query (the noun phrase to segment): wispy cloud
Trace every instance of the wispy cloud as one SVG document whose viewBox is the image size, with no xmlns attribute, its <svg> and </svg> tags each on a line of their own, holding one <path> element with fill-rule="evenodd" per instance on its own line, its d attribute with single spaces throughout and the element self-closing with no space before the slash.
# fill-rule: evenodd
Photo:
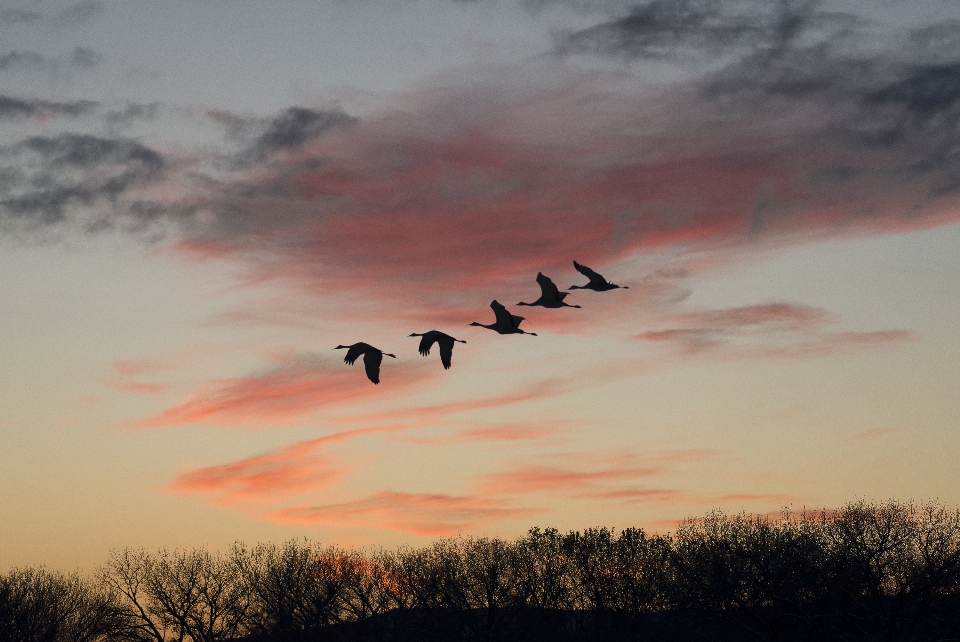
<svg viewBox="0 0 960 642">
<path fill-rule="evenodd" d="M 84 0 L 80 2 L 68 5 L 58 12 L 52 13 L 34 10 L 5 8 L 0 11 L 0 25 L 9 26 L 17 26 L 48 25 L 62 27 L 69 27 L 86 22 L 102 14 L 103 10 L 103 3 L 93 0 Z"/>
<path fill-rule="evenodd" d="M 105 380 L 106 385 L 124 391 L 140 393 L 156 393 L 161 392 L 167 388 L 165 384 L 143 381 L 142 377 L 153 376 L 171 371 L 181 367 L 197 356 L 198 349 L 193 348 L 158 356 L 116 361 L 112 365 L 113 375 Z"/>
<path fill-rule="evenodd" d="M 334 457 L 317 451 L 331 440 L 322 438 L 290 445 L 276 452 L 224 465 L 204 467 L 179 474 L 169 487 L 172 492 L 209 496 L 216 504 L 231 506 L 258 505 L 270 500 L 279 501 L 298 494 L 316 491 L 337 483 L 347 471 L 348 467 L 338 463 Z"/>
<path fill-rule="evenodd" d="M 314 492 L 338 483 L 352 467 L 324 450 L 333 445 L 349 442 L 366 436 L 407 431 L 415 428 L 407 424 L 388 424 L 338 432 L 318 438 L 297 442 L 274 451 L 231 463 L 198 468 L 180 473 L 168 487 L 171 492 L 204 495 L 221 505 L 238 505 L 248 508 L 260 508 L 269 503 L 284 503 L 300 495 Z"/>
<path fill-rule="evenodd" d="M 902 428 L 896 427 L 881 427 L 879 428 L 869 429 L 846 437 L 845 440 L 851 442 L 861 442 L 873 440 L 877 438 L 903 431 Z"/>
<path fill-rule="evenodd" d="M 677 464 L 694 463 L 717 457 L 721 453 L 714 450 L 681 450 L 640 455 L 630 452 L 613 455 L 601 453 L 579 453 L 565 456 L 560 454 L 540 458 L 543 463 L 521 465 L 503 472 L 482 474 L 474 480 L 475 487 L 485 493 L 497 496 L 549 495 L 575 499 L 599 499 L 623 501 L 649 500 L 656 501 L 680 496 L 680 491 L 671 489 L 638 487 L 635 482 L 668 474 Z"/>
<path fill-rule="evenodd" d="M 98 52 L 77 45 L 70 54 L 51 57 L 32 51 L 13 50 L 0 55 L 0 72 L 39 72 L 55 77 L 74 72 L 90 69 L 98 65 L 102 57 Z"/>
<path fill-rule="evenodd" d="M 0 119 L 33 118 L 49 114 L 75 117 L 89 112 L 98 107 L 98 103 L 91 101 L 60 102 L 37 99 L 22 99 L 0 94 Z M 19 151 L 17 148 L 9 148 L 1 151 L 0 160 L 5 155 Z"/>
<path fill-rule="evenodd" d="M 550 437 L 555 438 L 562 433 L 561 426 L 569 425 L 570 422 L 558 421 L 551 421 L 549 426 L 535 423 L 508 423 L 491 426 L 479 426 L 458 430 L 446 436 L 433 438 L 409 436 L 403 437 L 406 442 L 427 445 L 450 445 L 474 442 L 500 441 L 505 442 L 534 441 Z"/>
<path fill-rule="evenodd" d="M 425 405 L 394 409 L 381 412 L 351 415 L 336 420 L 348 423 L 374 423 L 386 421 L 399 421 L 415 419 L 421 422 L 432 421 L 471 411 L 495 408 L 548 398 L 560 394 L 572 385 L 572 379 L 551 378 L 523 386 L 515 391 L 493 396 L 447 402 L 439 404 Z"/>
<path fill-rule="evenodd" d="M 832 331 L 828 327 L 836 321 L 832 314 L 821 308 L 778 302 L 748 306 L 700 311 L 674 315 L 665 321 L 673 327 L 642 332 L 635 337 L 641 340 L 671 346 L 684 355 L 729 359 L 765 358 L 770 359 L 786 359 L 818 357 L 849 353 L 912 339 L 913 333 L 903 330 L 892 330 L 857 332 Z"/>
<path fill-rule="evenodd" d="M 374 387 L 367 379 L 361 367 L 346 367 L 339 359 L 310 354 L 293 357 L 267 372 L 253 376 L 215 381 L 186 401 L 163 411 L 156 416 L 134 422 L 133 428 L 150 428 L 192 424 L 258 426 L 274 426 L 301 419 L 321 410 L 335 408 L 374 394 L 379 397 L 399 395 L 437 376 L 433 370 L 398 362 L 382 375 L 385 380 L 396 377 L 390 387 L 382 390 Z"/>
<path fill-rule="evenodd" d="M 512 507 L 510 503 L 504 500 L 474 495 L 459 495 L 378 491 L 360 499 L 333 504 L 308 504 L 282 509 L 268 514 L 268 518 L 285 523 L 347 527 L 358 526 L 392 530 L 426 536 L 452 536 L 481 525 L 508 519 L 531 517 L 544 511 L 536 509 Z"/>
</svg>

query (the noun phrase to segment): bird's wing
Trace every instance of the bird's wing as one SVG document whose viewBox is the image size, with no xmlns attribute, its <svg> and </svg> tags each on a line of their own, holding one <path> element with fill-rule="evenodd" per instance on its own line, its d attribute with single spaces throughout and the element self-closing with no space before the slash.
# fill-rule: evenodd
<svg viewBox="0 0 960 642">
<path fill-rule="evenodd" d="M 566 294 L 565 292 L 562 296 L 557 287 L 550 278 L 539 272 L 536 279 L 540 286 L 542 294 L 542 298 L 546 300 L 561 300 Z"/>
<path fill-rule="evenodd" d="M 346 364 L 353 365 L 355 361 L 371 347 L 368 344 L 362 343 L 356 343 L 349 347 L 344 359 Z"/>
<path fill-rule="evenodd" d="M 491 302 L 491 307 L 495 313 L 497 325 L 501 325 L 505 327 L 515 327 L 515 323 L 513 315 L 510 314 L 504 306 L 495 300 Z"/>
<path fill-rule="evenodd" d="M 421 355 L 425 356 L 429 355 L 431 347 L 438 339 L 436 331 L 429 331 L 424 334 L 419 344 L 419 351 Z"/>
<path fill-rule="evenodd" d="M 449 369 L 451 366 L 452 351 L 454 346 L 454 341 L 452 337 L 444 336 L 445 337 L 438 340 L 440 352 L 441 361 L 445 369 Z"/>
<path fill-rule="evenodd" d="M 591 283 L 603 284 L 607 283 L 606 279 L 602 276 L 588 267 L 574 261 L 574 265 L 577 271 L 578 271 L 589 279 Z"/>
<path fill-rule="evenodd" d="M 375 350 L 368 350 L 364 355 L 364 365 L 367 377 L 375 384 L 379 384 L 379 379 L 380 367 L 383 356 L 381 351 L 373 349 Z"/>
<path fill-rule="evenodd" d="M 518 327 L 525 318 L 520 316 L 514 315 L 511 314 L 511 317 L 514 327 Z"/>
</svg>

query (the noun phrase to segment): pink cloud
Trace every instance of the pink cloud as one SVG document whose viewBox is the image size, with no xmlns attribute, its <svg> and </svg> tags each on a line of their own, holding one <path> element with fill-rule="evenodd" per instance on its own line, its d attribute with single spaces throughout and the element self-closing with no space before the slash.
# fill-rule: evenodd
<svg viewBox="0 0 960 642">
<path fill-rule="evenodd" d="M 536 509 L 511 507 L 505 500 L 473 495 L 464 496 L 399 492 L 382 490 L 360 499 L 340 503 L 304 505 L 281 509 L 268 514 L 268 518 L 284 523 L 315 525 L 330 525 L 343 528 L 360 526 L 392 530 L 426 536 L 452 536 L 488 523 L 502 520 L 528 517 L 544 512 Z"/>
<path fill-rule="evenodd" d="M 127 392 L 146 393 L 152 394 L 161 392 L 166 389 L 167 385 L 142 382 L 128 381 L 108 381 L 107 384 L 116 389 Z"/>
<path fill-rule="evenodd" d="M 458 321 L 474 306 L 481 310 L 496 289 L 511 303 L 528 295 L 536 271 L 543 270 L 564 288 L 579 278 L 570 269 L 573 258 L 600 269 L 625 258 L 669 248 L 716 251 L 731 258 L 827 237 L 895 233 L 959 221 L 960 211 L 949 198 L 932 199 L 924 179 L 884 183 L 877 175 L 898 172 L 898 159 L 879 150 L 861 149 L 853 160 L 847 149 L 808 134 L 823 123 L 795 119 L 792 131 L 771 130 L 753 121 L 731 119 L 712 127 L 692 127 L 689 96 L 664 94 L 655 101 L 580 79 L 562 86 L 525 79 L 493 87 L 486 84 L 438 87 L 396 98 L 395 105 L 346 127 L 333 128 L 314 143 L 282 155 L 188 199 L 189 205 L 212 213 L 240 210 L 244 216 L 214 215 L 212 227 L 187 236 L 179 247 L 189 255 L 248 259 L 251 280 L 285 279 L 311 291 L 335 295 L 366 293 L 396 310 L 399 318 Z M 813 321 L 788 317 L 796 308 L 752 310 L 773 315 L 757 323 Z M 849 167 L 852 162 L 871 171 L 847 171 L 843 181 L 825 182 L 823 168 Z M 549 317 L 547 323 L 577 323 L 576 317 Z M 614 274 L 617 282 L 643 275 Z M 738 319 L 714 319 L 725 326 Z M 572 123 L 562 128 L 543 123 Z"/>
<path fill-rule="evenodd" d="M 319 439 L 291 445 L 276 452 L 225 465 L 205 467 L 182 473 L 169 486 L 173 492 L 188 494 L 206 494 L 214 497 L 218 505 L 234 505 L 278 499 L 331 486 L 340 481 L 348 469 L 337 463 L 333 457 L 316 453 L 322 443 Z"/>
<path fill-rule="evenodd" d="M 560 431 L 557 425 L 566 423 L 558 420 L 549 426 L 527 423 L 517 423 L 478 427 L 462 429 L 444 437 L 433 438 L 415 437 L 409 436 L 404 438 L 407 442 L 429 445 L 448 445 L 471 442 L 500 441 L 510 442 L 521 441 L 539 440 L 549 436 L 556 436 Z"/>
<path fill-rule="evenodd" d="M 686 495 L 683 491 L 675 489 L 628 487 L 594 492 L 585 494 L 584 498 L 604 500 L 614 500 L 621 503 L 640 503 L 677 502 L 683 501 Z"/>
<path fill-rule="evenodd" d="M 113 376 L 105 381 L 106 385 L 122 391 L 129 392 L 154 394 L 166 390 L 169 386 L 165 384 L 153 382 L 146 382 L 138 379 L 170 372 L 181 368 L 203 355 L 216 351 L 219 347 L 209 346 L 188 346 L 164 354 L 134 359 L 119 360 L 112 363 Z"/>
<path fill-rule="evenodd" d="M 460 413 L 505 406 L 548 398 L 559 394 L 568 389 L 572 381 L 560 378 L 552 378 L 527 385 L 514 392 L 490 397 L 457 401 L 425 406 L 418 406 L 365 414 L 356 414 L 336 420 L 348 423 L 375 423 L 385 421 L 398 421 L 415 419 L 423 423 Z M 437 369 L 432 368 L 431 372 Z"/>
<path fill-rule="evenodd" d="M 570 498 L 634 499 L 644 497 L 653 500 L 671 495 L 672 490 L 639 488 L 634 485 L 624 486 L 624 484 L 663 475 L 671 471 L 671 465 L 700 462 L 718 456 L 722 452 L 708 448 L 643 454 L 628 452 L 614 454 L 594 453 L 556 454 L 543 457 L 545 463 L 525 464 L 503 472 L 479 475 L 474 481 L 474 486 L 488 494 L 503 496 L 537 494 L 558 495 Z"/>
<path fill-rule="evenodd" d="M 407 425 L 389 425 L 346 431 L 295 443 L 273 452 L 231 463 L 200 468 L 180 473 L 168 487 L 174 493 L 209 495 L 215 498 L 216 504 L 227 505 L 259 503 L 285 500 L 294 496 L 332 486 L 339 482 L 351 468 L 322 450 L 329 445 L 349 441 L 363 436 L 412 429 Z"/>
<path fill-rule="evenodd" d="M 487 492 L 510 495 L 540 493 L 565 493 L 572 490 L 593 487 L 600 483 L 615 482 L 653 476 L 663 471 L 657 468 L 626 468 L 611 467 L 594 470 L 583 470 L 567 467 L 532 465 L 500 473 L 485 474 L 476 484 Z"/>
<path fill-rule="evenodd" d="M 844 439 L 850 441 L 865 441 L 900 432 L 902 429 L 898 427 L 883 427 L 866 430 L 849 436 Z"/>
<path fill-rule="evenodd" d="M 134 429 L 194 424 L 271 426 L 303 418 L 320 409 L 333 408 L 373 395 L 380 397 L 395 396 L 438 376 L 436 372 L 403 363 L 384 365 L 382 377 L 390 386 L 373 386 L 365 376 L 362 365 L 349 367 L 332 359 L 320 361 L 298 357 L 265 374 L 215 381 L 186 401 L 133 424 Z"/>
</svg>

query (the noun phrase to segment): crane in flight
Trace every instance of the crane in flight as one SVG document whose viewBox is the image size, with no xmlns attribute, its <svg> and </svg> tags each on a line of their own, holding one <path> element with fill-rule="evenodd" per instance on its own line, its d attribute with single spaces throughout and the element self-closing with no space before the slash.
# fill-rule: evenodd
<svg viewBox="0 0 960 642">
<path fill-rule="evenodd" d="M 525 318 L 509 313 L 505 307 L 494 299 L 490 305 L 493 310 L 496 318 L 495 323 L 491 324 L 482 324 L 478 322 L 473 322 L 468 325 L 473 326 L 478 326 L 487 328 L 495 331 L 501 334 L 528 334 L 537 337 L 536 333 L 526 332 L 518 327 Z"/>
<path fill-rule="evenodd" d="M 439 344 L 440 356 L 444 369 L 449 369 L 451 365 L 452 352 L 454 347 L 454 342 L 466 343 L 466 341 L 457 339 L 440 331 L 434 330 L 423 333 L 412 333 L 409 337 L 422 337 L 419 346 L 419 351 L 422 356 L 428 356 L 434 343 Z"/>
<path fill-rule="evenodd" d="M 567 289 L 588 289 L 600 292 L 619 288 L 628 289 L 628 286 L 620 286 L 609 282 L 602 276 L 588 267 L 573 261 L 575 269 L 589 279 L 589 283 L 583 286 L 573 285 Z"/>
<path fill-rule="evenodd" d="M 572 305 L 564 302 L 564 298 L 568 296 L 569 292 L 560 292 L 557 287 L 550 278 L 538 272 L 536 280 L 541 289 L 541 297 L 532 303 L 521 302 L 516 305 L 529 306 L 539 306 L 547 308 L 553 308 L 568 307 L 579 308 L 582 306 L 576 305 Z"/>
<path fill-rule="evenodd" d="M 345 363 L 352 366 L 358 358 L 362 355 L 366 374 L 370 381 L 375 384 L 379 384 L 380 380 L 379 378 L 381 362 L 384 355 L 397 359 L 395 355 L 384 352 L 366 343 L 360 342 L 349 346 L 339 345 L 333 349 L 348 349 L 344 359 Z"/>
</svg>

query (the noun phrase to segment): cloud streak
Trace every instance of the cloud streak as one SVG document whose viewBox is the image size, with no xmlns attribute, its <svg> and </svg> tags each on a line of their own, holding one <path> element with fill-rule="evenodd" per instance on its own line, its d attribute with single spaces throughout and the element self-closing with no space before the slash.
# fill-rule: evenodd
<svg viewBox="0 0 960 642">
<path fill-rule="evenodd" d="M 134 422 L 131 428 L 152 428 L 187 425 L 239 426 L 271 427 L 303 419 L 321 410 L 333 409 L 375 394 L 379 397 L 403 394 L 436 377 L 434 370 L 401 363 L 384 372 L 384 380 L 396 378 L 386 392 L 376 390 L 359 369 L 348 367 L 338 360 L 314 355 L 304 355 L 289 359 L 266 373 L 245 377 L 219 380 L 210 383 L 202 390 L 181 404 L 168 408 L 154 416 Z"/>
<path fill-rule="evenodd" d="M 342 528 L 363 527 L 391 530 L 425 536 L 450 536 L 501 520 L 531 517 L 545 511 L 528 508 L 515 508 L 503 500 L 472 495 L 459 495 L 397 492 L 384 490 L 375 492 L 358 500 L 328 504 L 308 504 L 282 509 L 268 514 L 269 518 L 283 523 L 307 525 L 330 525 Z"/>
<path fill-rule="evenodd" d="M 828 327 L 836 321 L 829 312 L 820 308 L 780 302 L 755 305 L 678 314 L 667 320 L 673 326 L 663 329 L 646 331 L 635 336 L 640 340 L 673 348 L 679 354 L 686 356 L 704 356 L 723 359 L 791 359 L 839 355 L 914 339 L 913 333 L 905 330 L 891 330 L 856 332 L 831 331 Z"/>
</svg>

